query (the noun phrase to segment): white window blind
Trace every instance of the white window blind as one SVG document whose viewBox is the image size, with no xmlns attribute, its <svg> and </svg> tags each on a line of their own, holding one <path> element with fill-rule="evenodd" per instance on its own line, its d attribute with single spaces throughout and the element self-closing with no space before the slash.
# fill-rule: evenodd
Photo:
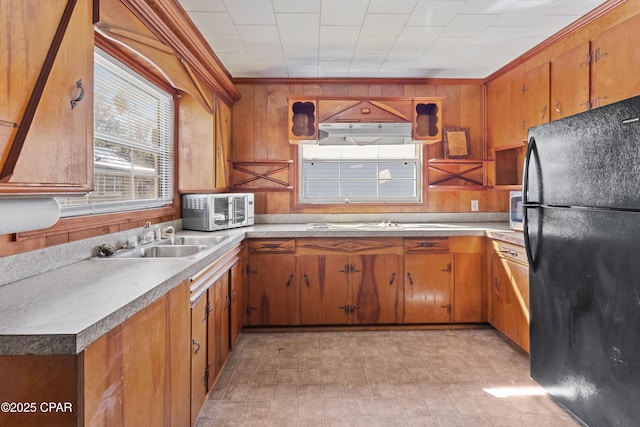
<svg viewBox="0 0 640 427">
<path fill-rule="evenodd" d="M 94 191 L 85 197 L 59 198 L 63 216 L 69 216 L 122 211 L 157 207 L 172 203 L 173 191 L 174 104 L 172 95 L 160 89 L 129 68 L 100 50 L 96 50 L 94 57 Z"/>
<path fill-rule="evenodd" d="M 307 203 L 400 203 L 420 202 L 421 164 L 421 145 L 335 146 L 301 145 L 299 150 L 301 170 L 299 174 L 300 202 Z"/>
</svg>

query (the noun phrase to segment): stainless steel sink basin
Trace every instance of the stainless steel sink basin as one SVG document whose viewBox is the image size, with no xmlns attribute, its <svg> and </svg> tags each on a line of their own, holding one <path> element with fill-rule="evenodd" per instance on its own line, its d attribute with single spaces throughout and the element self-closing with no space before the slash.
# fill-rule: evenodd
<svg viewBox="0 0 640 427">
<path fill-rule="evenodd" d="M 209 246 L 217 244 L 229 237 L 229 236 L 224 235 L 206 236 L 186 235 L 182 235 L 178 236 L 175 236 L 167 240 L 160 243 L 160 245 L 205 245 Z"/>
<path fill-rule="evenodd" d="M 193 256 L 210 247 L 206 245 L 154 245 L 152 246 L 141 247 L 128 250 L 122 250 L 115 253 L 111 258 L 184 258 Z"/>
</svg>

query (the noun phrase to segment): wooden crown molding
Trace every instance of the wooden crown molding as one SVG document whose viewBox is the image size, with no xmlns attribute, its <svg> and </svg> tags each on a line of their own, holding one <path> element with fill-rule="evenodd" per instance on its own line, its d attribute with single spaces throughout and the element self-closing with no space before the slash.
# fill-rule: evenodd
<svg viewBox="0 0 640 427">
<path fill-rule="evenodd" d="M 408 84 L 431 85 L 480 85 L 484 84 L 484 79 L 464 79 L 442 78 L 428 78 L 423 78 L 233 78 L 234 84 L 332 84 L 365 84 L 372 85 L 374 84 L 387 85 L 399 84 L 404 85 Z"/>
<path fill-rule="evenodd" d="M 197 29 L 177 0 L 119 0 L 126 6 L 141 20 L 165 43 L 173 48 L 182 60 L 186 62 L 197 77 L 211 88 L 230 105 L 240 99 L 240 95 L 226 69 L 216 56 L 202 35 Z"/>
<path fill-rule="evenodd" d="M 626 2 L 628 0 L 609 0 L 599 6 L 573 23 L 554 34 L 519 57 L 490 75 L 483 80 L 488 83 L 529 60 L 547 49 L 554 44 L 566 38 L 594 21 L 609 12 Z"/>
</svg>

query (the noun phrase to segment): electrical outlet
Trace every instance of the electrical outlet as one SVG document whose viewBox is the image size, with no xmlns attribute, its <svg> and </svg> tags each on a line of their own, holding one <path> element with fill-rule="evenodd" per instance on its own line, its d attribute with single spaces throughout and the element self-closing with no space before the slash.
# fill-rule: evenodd
<svg viewBox="0 0 640 427">
<path fill-rule="evenodd" d="M 474 212 L 479 210 L 479 207 L 478 200 L 471 200 L 471 211 L 475 211 Z"/>
</svg>

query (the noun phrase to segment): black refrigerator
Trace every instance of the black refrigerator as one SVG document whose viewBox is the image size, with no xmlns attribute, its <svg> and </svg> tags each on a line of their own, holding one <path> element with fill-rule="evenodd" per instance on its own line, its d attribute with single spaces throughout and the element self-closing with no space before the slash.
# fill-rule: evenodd
<svg viewBox="0 0 640 427">
<path fill-rule="evenodd" d="M 640 96 L 538 126 L 530 129 L 523 179 L 524 229 L 526 247 L 530 265 L 530 375 L 548 391 L 554 400 L 585 425 L 595 427 L 640 425 Z"/>
</svg>

